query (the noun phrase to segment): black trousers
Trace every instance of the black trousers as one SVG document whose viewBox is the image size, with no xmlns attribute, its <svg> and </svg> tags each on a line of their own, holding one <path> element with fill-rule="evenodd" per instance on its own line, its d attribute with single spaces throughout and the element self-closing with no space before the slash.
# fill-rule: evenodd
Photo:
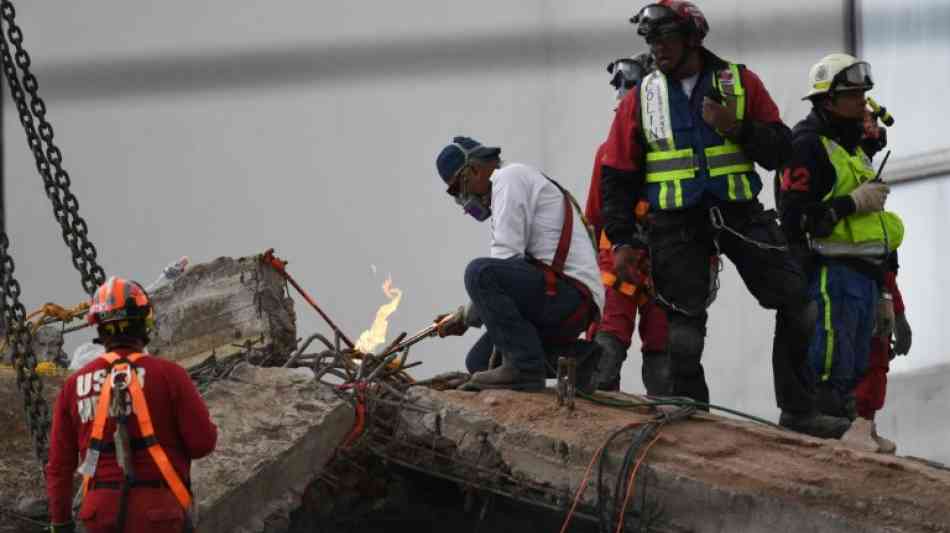
<svg viewBox="0 0 950 533">
<path fill-rule="evenodd" d="M 682 210 L 656 212 L 650 234 L 653 275 L 659 301 L 666 307 L 669 324 L 669 342 L 673 379 L 673 394 L 708 403 L 709 393 L 701 361 L 707 322 L 706 303 L 710 290 L 710 258 L 718 249 L 734 263 L 747 288 L 764 308 L 777 310 L 772 352 L 774 383 L 778 406 L 784 411 L 803 413 L 814 411 L 815 378 L 807 362 L 808 347 L 813 333 L 817 311 L 808 296 L 806 278 L 799 263 L 789 251 L 763 249 L 713 225 L 710 215 L 711 206 L 698 206 Z M 715 204 L 727 225 L 752 240 L 773 245 L 786 245 L 786 240 L 772 211 L 765 211 L 759 201 L 737 203 L 723 202 Z"/>
</svg>

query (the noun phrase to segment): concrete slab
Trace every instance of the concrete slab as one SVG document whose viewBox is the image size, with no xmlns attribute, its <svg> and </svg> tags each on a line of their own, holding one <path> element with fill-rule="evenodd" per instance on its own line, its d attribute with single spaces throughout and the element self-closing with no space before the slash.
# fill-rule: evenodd
<svg viewBox="0 0 950 533">
<path fill-rule="evenodd" d="M 666 426 L 644 462 L 648 503 L 660 508 L 668 519 L 663 530 L 705 532 L 839 532 L 950 531 L 950 471 L 916 461 L 849 449 L 837 441 L 816 439 L 755 424 L 703 414 Z M 436 473 L 461 478 L 534 498 L 548 498 L 547 505 L 564 509 L 571 500 L 592 457 L 609 435 L 625 425 L 648 420 L 649 414 L 616 409 L 579 400 L 575 412 L 557 408 L 553 389 L 536 394 L 501 391 L 474 393 L 413 388 L 408 394 L 417 409 L 400 411 L 396 443 L 383 453 Z M 606 467 L 611 493 L 624 452 L 630 442 L 630 437 L 608 450 Z M 580 501 L 589 508 L 595 503 L 597 491 L 592 483 Z M 466 462 L 465 467 L 422 451 L 435 450 Z M 399 448 L 399 441 L 417 445 L 415 454 Z"/>
<path fill-rule="evenodd" d="M 229 380 L 212 384 L 204 396 L 212 416 L 219 429 L 218 446 L 215 453 L 193 465 L 193 479 L 198 507 L 198 531 L 202 533 L 261 532 L 282 530 L 273 520 L 286 519 L 291 511 L 299 506 L 299 499 L 305 488 L 319 473 L 354 424 L 354 413 L 349 404 L 339 399 L 327 386 L 315 382 L 309 369 L 262 368 L 245 365 L 235 369 Z"/>
<path fill-rule="evenodd" d="M 222 257 L 213 261 L 193 266 L 173 282 L 157 290 L 152 296 L 156 314 L 156 326 L 149 349 L 152 353 L 178 362 L 187 367 L 200 362 L 213 353 L 220 359 L 238 351 L 245 342 L 254 342 L 256 347 L 270 350 L 276 353 L 291 353 L 296 343 L 296 323 L 292 299 L 286 295 L 286 282 L 273 268 L 261 264 L 255 256 L 237 259 Z"/>
</svg>

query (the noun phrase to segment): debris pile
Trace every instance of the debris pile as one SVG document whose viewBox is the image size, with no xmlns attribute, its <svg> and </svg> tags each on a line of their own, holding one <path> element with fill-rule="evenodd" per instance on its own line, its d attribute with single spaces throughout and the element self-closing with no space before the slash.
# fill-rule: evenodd
<svg viewBox="0 0 950 533">
<path fill-rule="evenodd" d="M 202 392 L 220 433 L 218 450 L 192 467 L 199 532 L 384 531 L 395 525 L 492 530 L 566 528 L 574 532 L 595 530 L 735 532 L 950 531 L 950 470 L 935 464 L 856 450 L 835 441 L 818 440 L 760 424 L 718 417 L 677 405 L 664 407 L 638 397 L 617 393 L 577 399 L 574 408 L 561 407 L 552 388 L 538 394 L 507 391 L 465 392 L 456 389 L 469 375 L 455 372 L 415 382 L 406 370 L 421 363 L 410 358 L 410 347 L 428 337 L 430 327 L 411 337 L 401 334 L 374 355 L 355 350 L 338 329 L 331 338 L 316 333 L 297 343 L 293 306 L 286 294 L 285 275 L 259 258 L 221 259 L 193 268 L 156 294 L 160 338 L 155 351 L 186 366 Z M 0 461 L 0 531 L 27 531 L 44 523 L 41 470 L 33 458 L 11 372 L 0 374 L 0 403 L 7 406 L 2 437 L 7 453 Z M 46 395 L 51 399 L 63 378 L 44 377 Z"/>
</svg>

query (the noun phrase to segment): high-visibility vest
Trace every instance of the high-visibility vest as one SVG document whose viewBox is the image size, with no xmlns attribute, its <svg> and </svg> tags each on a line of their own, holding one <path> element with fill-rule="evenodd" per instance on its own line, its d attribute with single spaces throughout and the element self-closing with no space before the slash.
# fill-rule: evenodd
<svg viewBox="0 0 950 533">
<path fill-rule="evenodd" d="M 828 237 L 812 240 L 812 247 L 818 254 L 831 257 L 844 256 L 876 257 L 880 258 L 897 249 L 902 242 L 904 234 L 904 226 L 899 216 L 891 212 L 882 211 L 878 212 L 853 214 L 838 221 Z M 842 197 L 849 194 L 862 184 L 874 179 L 876 174 L 869 158 L 859 146 L 853 155 L 830 138 L 821 135 L 821 141 L 835 170 L 836 176 L 833 189 L 826 194 L 822 201 L 827 201 L 834 197 Z"/>
<path fill-rule="evenodd" d="M 156 438 L 149 411 L 141 384 L 134 369 L 134 363 L 144 355 L 136 352 L 124 358 L 116 353 L 110 352 L 100 356 L 109 364 L 110 372 L 102 384 L 97 406 L 90 440 L 84 461 L 78 471 L 83 475 L 82 494 L 85 496 L 95 475 L 96 468 L 103 445 L 103 433 L 109 413 L 116 375 L 125 375 L 132 405 L 132 412 L 138 421 L 141 437 L 152 459 L 163 476 L 164 480 L 182 507 L 187 510 L 191 506 L 192 496 Z"/>
<path fill-rule="evenodd" d="M 651 205 L 662 210 L 684 208 L 684 188 L 689 187 L 694 191 L 705 189 L 706 184 L 687 181 L 695 179 L 700 170 L 710 180 L 724 181 L 724 187 L 728 201 L 745 201 L 753 199 L 761 188 L 761 182 L 754 172 L 754 162 L 746 156 L 741 147 L 718 132 L 717 144 L 704 147 L 700 155 L 694 151 L 695 135 L 676 141 L 671 111 L 667 77 L 660 71 L 655 70 L 644 78 L 640 86 L 640 124 L 647 143 L 646 162 L 646 183 L 658 186 L 655 201 L 651 197 Z M 738 65 L 730 63 L 727 68 L 714 73 L 712 83 L 723 97 L 736 99 L 736 120 L 743 120 L 746 106 L 746 98 Z M 700 117 L 693 117 L 693 129 L 707 127 Z"/>
</svg>

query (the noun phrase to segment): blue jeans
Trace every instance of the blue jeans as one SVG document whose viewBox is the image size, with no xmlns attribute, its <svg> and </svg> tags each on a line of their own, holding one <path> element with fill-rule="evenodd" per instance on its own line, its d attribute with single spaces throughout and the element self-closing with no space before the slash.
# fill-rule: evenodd
<svg viewBox="0 0 950 533">
<path fill-rule="evenodd" d="M 531 372 L 544 372 L 546 354 L 568 344 L 564 342 L 564 338 L 575 338 L 585 330 L 592 316 L 565 329 L 565 322 L 585 302 L 582 293 L 571 284 L 559 278 L 555 295 L 549 297 L 545 292 L 545 283 L 542 270 L 528 263 L 522 256 L 507 259 L 477 258 L 467 265 L 464 279 L 467 292 L 485 325 L 487 332 L 472 348 L 466 359 L 466 366 L 470 372 L 486 370 L 493 346 L 507 354 L 512 365 L 521 370 Z"/>
<path fill-rule="evenodd" d="M 826 261 L 811 275 L 809 291 L 811 296 L 817 302 L 819 311 L 816 330 L 809 350 L 809 361 L 821 385 L 829 386 L 842 397 L 850 395 L 868 368 L 871 339 L 876 319 L 876 307 L 879 295 L 879 290 L 874 280 L 834 261 Z"/>
</svg>

